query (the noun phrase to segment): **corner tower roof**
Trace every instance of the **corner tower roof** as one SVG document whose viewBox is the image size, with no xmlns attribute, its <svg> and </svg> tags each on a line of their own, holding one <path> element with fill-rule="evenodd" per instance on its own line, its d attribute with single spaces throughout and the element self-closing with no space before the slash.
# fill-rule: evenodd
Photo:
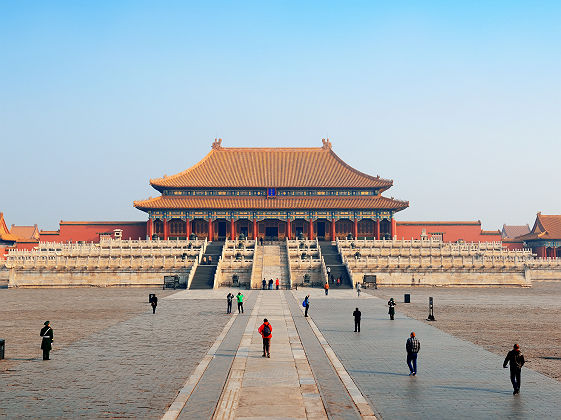
<svg viewBox="0 0 561 420">
<path fill-rule="evenodd" d="M 378 188 L 385 190 L 392 186 L 394 181 L 368 175 L 353 168 L 340 159 L 332 150 L 330 141 L 323 139 L 323 147 L 311 148 L 225 148 L 221 146 L 221 139 L 215 141 L 210 152 L 198 163 L 184 171 L 174 175 L 150 180 L 150 184 L 159 191 L 165 188 L 265 188 L 269 187 L 282 188 Z"/>
</svg>

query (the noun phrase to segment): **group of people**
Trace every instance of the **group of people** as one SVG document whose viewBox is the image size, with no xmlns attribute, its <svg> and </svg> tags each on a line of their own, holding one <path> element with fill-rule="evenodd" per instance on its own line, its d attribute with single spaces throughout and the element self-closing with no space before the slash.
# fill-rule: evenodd
<svg viewBox="0 0 561 420">
<path fill-rule="evenodd" d="M 238 313 L 244 313 L 243 303 L 244 295 L 240 292 L 238 292 L 238 294 L 234 296 L 230 291 L 227 296 L 227 314 L 231 314 L 232 312 L 232 305 L 234 298 L 237 300 Z"/>
<path fill-rule="evenodd" d="M 268 281 L 264 278 L 263 277 L 262 284 L 262 290 L 273 290 L 273 279 L 271 279 L 267 282 Z M 280 287 L 280 283 L 279 278 L 276 278 L 275 282 L 274 280 L 274 284 L 277 291 Z"/>
</svg>

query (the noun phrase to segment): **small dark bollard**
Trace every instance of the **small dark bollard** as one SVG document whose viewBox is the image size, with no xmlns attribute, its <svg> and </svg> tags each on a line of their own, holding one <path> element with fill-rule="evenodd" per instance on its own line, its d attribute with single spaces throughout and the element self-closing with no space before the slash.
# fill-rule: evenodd
<svg viewBox="0 0 561 420">
<path fill-rule="evenodd" d="M 404 294 L 404 303 L 410 303 L 410 294 Z"/>
<path fill-rule="evenodd" d="M 435 321 L 434 312 L 433 301 L 433 297 L 429 297 L 429 314 L 427 320 L 428 321 Z"/>
<path fill-rule="evenodd" d="M 4 359 L 5 355 L 5 341 L 4 339 L 0 339 L 0 360 Z"/>
</svg>

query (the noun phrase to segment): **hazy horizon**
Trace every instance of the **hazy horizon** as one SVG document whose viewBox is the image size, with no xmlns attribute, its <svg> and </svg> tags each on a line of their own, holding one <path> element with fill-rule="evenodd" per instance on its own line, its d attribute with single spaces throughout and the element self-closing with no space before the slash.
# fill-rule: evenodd
<svg viewBox="0 0 561 420">
<path fill-rule="evenodd" d="M 334 152 L 356 170 L 394 180 L 394 186 L 383 195 L 410 201 L 410 208 L 396 214 L 397 220 L 442 221 L 481 221 L 485 230 L 500 229 L 503 224 L 533 225 L 536 213 L 561 214 L 559 159 L 561 147 L 561 3 L 552 1 L 480 4 L 441 1 L 388 3 L 360 2 L 350 4 L 286 2 L 265 3 L 123 2 L 1 3 L 0 8 L 3 65 L 0 69 L 0 127 L 3 181 L 0 185 L 0 209 L 9 225 L 37 225 L 44 230 L 57 229 L 59 220 L 146 220 L 146 214 L 133 208 L 131 202 L 160 194 L 148 185 L 149 179 L 184 171 L 209 153 L 214 137 L 222 137 L 224 147 L 320 147 L 322 138 L 330 137 Z"/>
</svg>

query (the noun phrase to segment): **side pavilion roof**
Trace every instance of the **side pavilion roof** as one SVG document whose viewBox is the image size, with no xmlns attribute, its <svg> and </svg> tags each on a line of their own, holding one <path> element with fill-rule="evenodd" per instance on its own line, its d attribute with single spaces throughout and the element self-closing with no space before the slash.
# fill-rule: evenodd
<svg viewBox="0 0 561 420">
<path fill-rule="evenodd" d="M 530 233 L 529 233 L 516 239 L 524 241 L 537 240 L 557 240 L 561 239 L 561 215 L 543 215 L 538 213 L 533 227 Z"/>
<path fill-rule="evenodd" d="M 215 141 L 210 152 L 198 163 L 186 170 L 174 175 L 150 180 L 150 184 L 159 191 L 168 188 L 315 188 L 378 188 L 384 190 L 392 186 L 394 181 L 368 175 L 353 168 L 340 159 L 332 150 L 330 140 L 323 140 L 323 147 L 311 148 L 222 148 L 220 140 Z"/>
</svg>

